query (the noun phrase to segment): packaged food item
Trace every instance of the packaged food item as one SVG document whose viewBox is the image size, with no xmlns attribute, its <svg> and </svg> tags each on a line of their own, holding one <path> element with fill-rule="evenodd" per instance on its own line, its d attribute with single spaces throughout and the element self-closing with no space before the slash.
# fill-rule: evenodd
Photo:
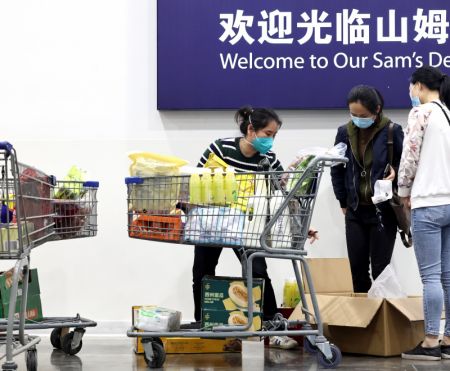
<svg viewBox="0 0 450 371">
<path fill-rule="evenodd" d="M 175 331 L 179 330 L 180 326 L 181 318 L 181 312 L 161 307 L 155 306 L 144 306 L 138 308 L 136 313 L 134 326 L 139 330 L 152 332 L 156 332 Z"/>
<path fill-rule="evenodd" d="M 128 156 L 133 162 L 130 166 L 130 175 L 133 176 L 145 177 L 150 176 L 160 176 L 179 175 L 179 168 L 187 164 L 188 162 L 182 159 L 172 156 L 163 155 L 147 152 L 135 152 L 137 153 L 132 153 Z"/>
</svg>

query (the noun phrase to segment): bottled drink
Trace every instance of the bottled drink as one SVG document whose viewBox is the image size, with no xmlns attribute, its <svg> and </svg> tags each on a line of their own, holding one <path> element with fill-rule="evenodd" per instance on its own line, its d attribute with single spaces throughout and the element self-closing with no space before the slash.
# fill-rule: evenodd
<svg viewBox="0 0 450 371">
<path fill-rule="evenodd" d="M 297 305 L 300 301 L 300 295 L 296 279 L 294 278 L 290 278 L 292 279 L 286 279 L 284 284 L 283 295 L 283 307 L 285 307 L 292 308 L 297 306 Z"/>
<path fill-rule="evenodd" d="M 207 169 L 207 171 L 202 175 L 201 182 L 201 202 L 204 204 L 211 204 L 212 202 L 212 191 L 213 193 L 212 186 L 212 181 L 211 174 L 209 169 Z"/>
<path fill-rule="evenodd" d="M 225 197 L 224 182 L 223 171 L 221 167 L 215 169 L 214 175 L 213 188 L 213 199 L 215 204 L 220 205 L 224 205 L 225 203 Z"/>
<path fill-rule="evenodd" d="M 190 203 L 194 204 L 198 204 L 201 203 L 201 186 L 200 177 L 198 173 L 195 173 L 190 176 L 189 188 L 190 202 Z"/>
<path fill-rule="evenodd" d="M 237 189 L 238 189 L 234 171 L 234 168 L 230 167 L 227 167 L 226 171 L 225 182 L 225 196 L 227 203 L 233 203 L 237 202 Z"/>
</svg>

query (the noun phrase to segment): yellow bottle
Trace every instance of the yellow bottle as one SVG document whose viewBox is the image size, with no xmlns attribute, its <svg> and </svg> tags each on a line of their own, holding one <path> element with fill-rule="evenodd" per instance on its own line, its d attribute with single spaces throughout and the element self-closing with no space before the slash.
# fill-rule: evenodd
<svg viewBox="0 0 450 371">
<path fill-rule="evenodd" d="M 202 203 L 205 204 L 212 204 L 212 182 L 211 173 L 209 169 L 202 175 L 201 182 L 201 193 Z"/>
<path fill-rule="evenodd" d="M 225 194 L 226 202 L 230 204 L 233 203 L 237 202 L 237 182 L 235 176 L 234 168 L 230 167 L 227 167 L 226 171 L 225 182 Z"/>
<path fill-rule="evenodd" d="M 292 308 L 297 306 L 300 301 L 300 295 L 298 287 L 297 282 L 294 278 L 290 279 L 286 279 L 285 282 L 283 292 L 283 307 Z"/>
<path fill-rule="evenodd" d="M 198 204 L 201 203 L 201 184 L 200 177 L 198 173 L 195 173 L 190 176 L 189 187 L 189 195 L 190 203 L 194 204 Z"/>
<path fill-rule="evenodd" d="M 224 182 L 223 171 L 221 167 L 215 169 L 214 175 L 213 188 L 213 199 L 215 204 L 220 205 L 224 205 L 225 203 L 225 195 Z"/>
</svg>

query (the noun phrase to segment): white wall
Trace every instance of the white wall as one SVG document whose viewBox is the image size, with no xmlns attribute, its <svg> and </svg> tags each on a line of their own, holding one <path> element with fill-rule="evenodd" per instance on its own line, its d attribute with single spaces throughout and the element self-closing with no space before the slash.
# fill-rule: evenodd
<svg viewBox="0 0 450 371">
<path fill-rule="evenodd" d="M 195 164 L 206 145 L 214 139 L 237 134 L 232 112 L 157 112 L 156 107 L 156 2 L 152 0 L 43 0 L 4 2 L 0 3 L 0 116 L 1 138 L 14 143 L 21 162 L 30 163 L 62 178 L 73 163 L 88 170 L 91 179 L 100 181 L 99 204 L 99 233 L 97 238 L 51 243 L 40 247 L 32 253 L 32 264 L 39 269 L 45 315 L 65 315 L 77 313 L 99 320 L 129 320 L 131 305 L 153 303 L 180 309 L 187 320 L 193 318 L 193 302 L 191 296 L 191 269 L 193 250 L 191 246 L 171 245 L 128 239 L 126 231 L 126 190 L 123 178 L 129 174 L 126 152 L 139 149 L 177 155 Z M 300 147 L 308 146 L 329 146 L 333 143 L 336 127 L 348 119 L 347 111 L 280 111 L 285 124 L 276 140 L 275 149 L 283 163 L 288 163 Z M 341 257 L 346 255 L 342 214 L 332 194 L 329 176 L 325 175 L 312 224 L 320 231 L 321 240 L 309 250 L 313 257 Z M 413 252 L 397 243 L 394 260 L 402 283 L 409 293 L 419 293 L 421 289 Z M 284 278 L 291 276 L 289 262 L 269 261 L 269 270 L 280 301 Z M 236 275 L 240 273 L 239 264 L 231 250 L 223 252 L 217 274 Z M 388 113 L 394 121 L 405 124 L 405 110 Z"/>
</svg>

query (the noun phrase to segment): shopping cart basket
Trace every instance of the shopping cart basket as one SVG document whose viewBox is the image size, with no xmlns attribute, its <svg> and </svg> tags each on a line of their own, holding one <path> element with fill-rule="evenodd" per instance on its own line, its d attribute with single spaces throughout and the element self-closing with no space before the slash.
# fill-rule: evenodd
<svg viewBox="0 0 450 371">
<path fill-rule="evenodd" d="M 169 243 L 238 248 L 242 257 L 243 275 L 246 279 L 247 288 L 253 287 L 253 261 L 257 258 L 291 259 L 302 301 L 304 320 L 289 321 L 278 314 L 273 321 L 264 322 L 263 328 L 259 331 L 251 330 L 254 317 L 253 290 L 247 290 L 246 325 L 213 325 L 197 330 L 166 332 L 142 332 L 133 327 L 126 333 L 130 337 L 142 337 L 147 365 L 152 368 L 161 367 L 165 359 L 165 353 L 160 337 L 245 338 L 256 336 L 305 336 L 307 350 L 317 353 L 318 363 L 327 368 L 336 368 L 343 358 L 338 347 L 329 343 L 323 335 L 323 326 L 309 269 L 305 257 L 307 253 L 304 247 L 306 241 L 322 174 L 326 165 L 348 162 L 346 158 L 324 157 L 320 156 L 312 159 L 305 170 L 288 172 L 264 171 L 252 173 L 237 173 L 230 176 L 217 173 L 200 181 L 200 190 L 196 188 L 189 176 L 145 177 L 126 178 L 128 193 L 128 237 Z M 312 312 L 308 309 L 304 285 L 309 287 L 312 305 Z M 302 283 L 298 261 L 305 275 L 306 282 Z M 302 330 L 289 330 L 298 325 L 302 326 Z M 223 191 L 215 189 L 218 185 L 224 185 Z"/>
</svg>

